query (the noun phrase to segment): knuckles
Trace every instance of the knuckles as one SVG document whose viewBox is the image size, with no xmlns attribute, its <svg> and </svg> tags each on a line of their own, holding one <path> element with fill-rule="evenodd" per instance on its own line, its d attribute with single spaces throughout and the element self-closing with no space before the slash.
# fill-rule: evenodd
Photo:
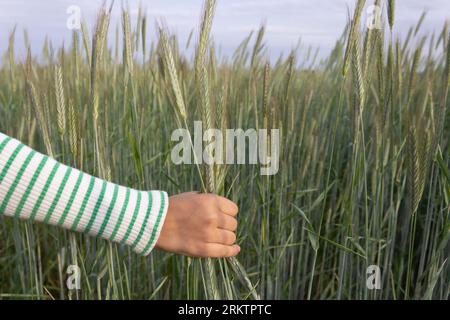
<svg viewBox="0 0 450 320">
<path fill-rule="evenodd" d="M 214 194 L 198 194 L 198 201 L 200 205 L 201 206 L 206 209 L 210 210 L 214 210 L 218 211 L 219 209 L 219 196 Z"/>
<path fill-rule="evenodd" d="M 218 219 L 218 215 L 216 213 L 212 213 L 210 212 L 204 215 L 205 222 L 209 227 L 217 225 Z"/>
<path fill-rule="evenodd" d="M 229 215 L 235 216 L 239 212 L 239 208 L 235 203 L 231 201 L 226 198 L 213 194 L 196 194 L 197 206 L 202 211 L 210 211 L 219 213 L 223 211 Z"/>
</svg>

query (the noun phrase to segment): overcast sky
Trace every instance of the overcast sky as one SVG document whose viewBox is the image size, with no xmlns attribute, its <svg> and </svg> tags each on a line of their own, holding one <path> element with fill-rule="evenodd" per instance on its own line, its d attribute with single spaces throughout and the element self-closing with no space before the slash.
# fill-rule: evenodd
<svg viewBox="0 0 450 320">
<path fill-rule="evenodd" d="M 342 32 L 348 17 L 348 10 L 352 11 L 356 0 L 218 0 L 212 33 L 215 43 L 220 46 L 225 54 L 230 54 L 251 30 L 257 30 L 263 21 L 267 25 L 266 43 L 269 48 L 271 57 L 276 57 L 281 53 L 286 53 L 298 43 L 299 37 L 304 46 L 320 47 L 321 55 L 328 53 Z M 34 54 L 40 52 L 46 35 L 51 39 L 56 48 L 63 42 L 69 43 L 71 32 L 65 25 L 69 15 L 65 12 L 70 5 L 78 5 L 82 16 L 92 30 L 101 0 L 0 0 L 0 49 L 2 53 L 6 50 L 10 31 L 17 25 L 16 50 L 23 54 L 24 50 L 23 29 L 27 29 Z M 140 2 L 145 9 L 150 20 L 148 31 L 151 36 L 155 38 L 154 19 L 164 18 L 172 32 L 177 33 L 183 45 L 191 30 L 197 28 L 203 0 L 129 0 L 128 5 L 131 11 L 132 21 L 136 23 L 137 10 Z M 450 19 L 450 0 L 396 0 L 396 32 L 405 35 L 408 28 L 416 23 L 423 11 L 427 10 L 427 16 L 423 26 L 423 32 L 440 31 L 446 19 Z M 121 1 L 115 1 L 111 26 L 111 32 L 120 21 Z M 373 2 L 367 1 L 369 5 Z"/>
</svg>

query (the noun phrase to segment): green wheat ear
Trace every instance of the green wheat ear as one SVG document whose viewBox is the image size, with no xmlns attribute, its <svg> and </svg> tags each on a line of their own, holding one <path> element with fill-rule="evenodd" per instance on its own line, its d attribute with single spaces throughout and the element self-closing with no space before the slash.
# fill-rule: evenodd
<svg viewBox="0 0 450 320">
<path fill-rule="evenodd" d="M 130 19 L 129 14 L 127 10 L 123 9 L 122 14 L 122 27 L 124 43 L 123 50 L 123 58 L 126 63 L 125 62 L 126 70 L 127 70 L 129 74 L 133 74 L 134 65 L 133 60 L 133 50 L 134 52 L 131 30 Z"/>
<path fill-rule="evenodd" d="M 46 120 L 50 118 L 46 116 L 46 112 L 42 104 L 32 79 L 35 72 L 34 71 L 32 63 L 31 51 L 29 47 L 28 49 L 25 67 L 26 90 L 30 103 L 35 115 L 40 128 L 47 151 L 50 156 L 53 156 L 53 149 L 51 141 L 51 136 L 49 130 L 47 121 Z"/>
<path fill-rule="evenodd" d="M 388 20 L 391 31 L 393 30 L 394 23 L 395 19 L 395 0 L 388 0 Z"/>
<path fill-rule="evenodd" d="M 346 77 L 355 45 L 356 37 L 360 38 L 359 37 L 360 20 L 365 3 L 365 0 L 358 0 L 357 4 L 356 4 L 354 13 L 353 18 L 351 22 L 350 27 L 344 59 L 343 69 L 342 73 L 344 77 Z"/>
<path fill-rule="evenodd" d="M 66 129 L 66 107 L 64 93 L 62 71 L 60 66 L 55 66 L 55 86 L 56 102 L 57 116 L 58 122 L 57 120 L 59 135 L 64 136 Z"/>
<path fill-rule="evenodd" d="M 163 55 L 162 60 L 164 62 L 165 70 L 167 71 L 170 81 L 171 88 L 174 94 L 176 103 L 177 111 L 178 115 L 184 122 L 187 118 L 186 108 L 182 92 L 178 76 L 176 69 L 174 58 L 172 51 L 171 46 L 169 42 L 167 32 L 164 27 L 160 27 L 159 32 Z"/>
<path fill-rule="evenodd" d="M 426 134 L 422 133 L 420 134 L 414 125 L 409 129 L 408 142 L 409 176 L 410 202 L 411 214 L 415 214 L 417 210 L 424 191 L 426 172 L 426 158 L 428 150 L 428 142 L 426 138 Z"/>
<path fill-rule="evenodd" d="M 68 132 L 69 144 L 70 150 L 74 159 L 77 159 L 78 153 L 78 147 L 79 143 L 78 138 L 79 138 L 78 129 L 78 116 L 73 103 L 71 100 L 69 103 L 69 127 Z"/>
</svg>

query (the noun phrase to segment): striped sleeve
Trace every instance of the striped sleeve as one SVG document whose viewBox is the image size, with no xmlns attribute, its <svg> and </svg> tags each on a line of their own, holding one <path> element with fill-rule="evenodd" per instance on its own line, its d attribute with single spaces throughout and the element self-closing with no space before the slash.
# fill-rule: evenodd
<svg viewBox="0 0 450 320">
<path fill-rule="evenodd" d="M 143 255 L 149 254 L 154 247 L 162 228 L 168 207 L 168 196 L 166 192 L 157 190 L 147 191 L 136 190 L 108 182 L 62 164 L 29 148 L 17 140 L 0 133 L 0 215 L 39 221 L 74 231 L 83 232 L 112 241 L 130 246 L 136 252 Z"/>
</svg>

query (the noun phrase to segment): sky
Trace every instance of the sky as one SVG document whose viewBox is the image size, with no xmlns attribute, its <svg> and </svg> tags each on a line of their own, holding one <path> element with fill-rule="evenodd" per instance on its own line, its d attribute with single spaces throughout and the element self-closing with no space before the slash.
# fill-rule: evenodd
<svg viewBox="0 0 450 320">
<path fill-rule="evenodd" d="M 348 19 L 348 13 L 353 11 L 356 0 L 218 0 L 212 31 L 212 36 L 216 45 L 220 46 L 223 54 L 230 55 L 243 39 L 252 31 L 257 31 L 263 22 L 267 26 L 265 40 L 270 58 L 275 58 L 282 54 L 286 54 L 301 41 L 303 47 L 319 48 L 320 55 L 324 56 L 330 51 L 341 34 Z M 0 0 L 0 52 L 2 53 L 7 49 L 9 33 L 17 26 L 15 48 L 21 56 L 25 51 L 23 29 L 27 29 L 32 49 L 39 53 L 47 35 L 55 47 L 59 47 L 64 42 L 69 45 L 72 31 L 67 28 L 66 23 L 69 15 L 66 11 L 71 5 L 79 6 L 82 19 L 86 21 L 90 31 L 93 29 L 97 12 L 103 0 Z M 178 35 L 182 49 L 192 29 L 196 31 L 199 23 L 203 0 L 132 0 L 124 1 L 116 0 L 112 14 L 110 33 L 109 39 L 113 39 L 113 31 L 120 22 L 121 2 L 128 4 L 131 14 L 131 21 L 135 24 L 139 5 L 140 3 L 149 17 L 148 32 L 152 39 L 156 39 L 155 20 L 164 19 L 172 32 Z M 395 33 L 405 36 L 409 27 L 415 25 L 422 13 L 426 11 L 427 15 L 422 28 L 423 33 L 442 30 L 445 21 L 450 19 L 450 0 L 396 0 Z M 368 5 L 373 3 L 369 0 Z"/>
</svg>

